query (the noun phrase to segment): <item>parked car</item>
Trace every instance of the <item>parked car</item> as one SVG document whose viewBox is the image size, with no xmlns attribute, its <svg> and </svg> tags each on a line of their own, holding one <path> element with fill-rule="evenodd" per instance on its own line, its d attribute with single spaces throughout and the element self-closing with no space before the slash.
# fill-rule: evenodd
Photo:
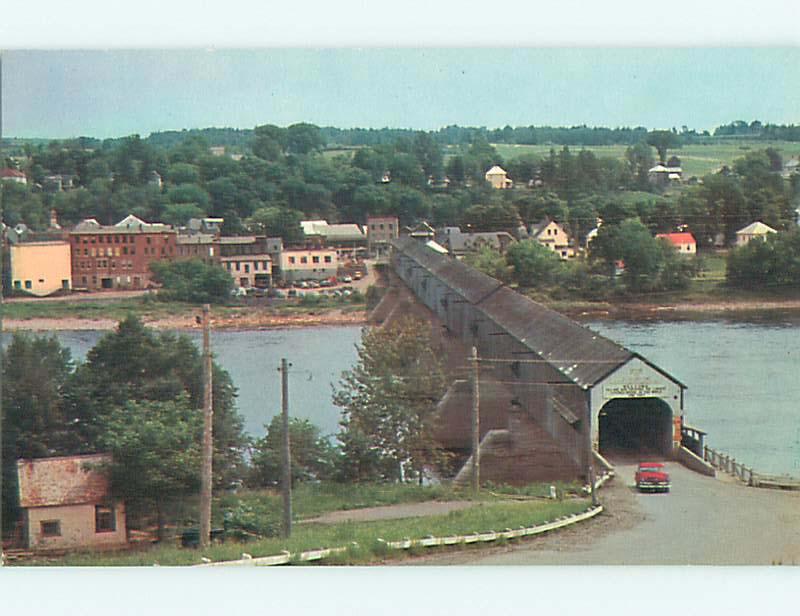
<svg viewBox="0 0 800 616">
<path fill-rule="evenodd" d="M 348 284 L 352 282 L 352 277 L 348 275 L 349 276 L 346 276 L 342 277 L 341 282 Z"/>
<path fill-rule="evenodd" d="M 328 287 L 333 286 L 333 282 L 330 280 L 326 279 L 319 281 L 319 286 L 322 287 Z"/>
<path fill-rule="evenodd" d="M 353 278 L 356 280 L 360 280 L 364 277 L 363 276 L 362 272 L 358 271 L 354 274 Z"/>
<path fill-rule="evenodd" d="M 636 486 L 639 491 L 658 491 L 669 492 L 671 487 L 669 475 L 665 468 L 663 463 L 653 462 L 642 462 L 639 465 L 635 474 L 635 480 Z"/>
<path fill-rule="evenodd" d="M 320 283 L 318 281 L 314 280 L 310 280 L 307 282 L 308 288 L 318 288 L 320 287 Z"/>
</svg>

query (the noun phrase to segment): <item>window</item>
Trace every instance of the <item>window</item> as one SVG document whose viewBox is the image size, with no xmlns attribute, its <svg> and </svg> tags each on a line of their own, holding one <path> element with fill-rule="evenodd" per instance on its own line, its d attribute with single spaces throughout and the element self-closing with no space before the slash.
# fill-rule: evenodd
<svg viewBox="0 0 800 616">
<path fill-rule="evenodd" d="M 393 223 L 391 223 L 388 225 L 388 229 L 391 231 L 393 231 Z"/>
<path fill-rule="evenodd" d="M 244 272 L 246 273 L 250 273 L 250 267 L 249 263 L 245 263 L 244 266 Z"/>
<path fill-rule="evenodd" d="M 135 255 L 135 246 L 131 246 L 130 249 L 130 253 L 131 255 Z"/>
<path fill-rule="evenodd" d="M 380 230 L 384 230 L 384 225 L 382 222 L 380 225 Z"/>
<path fill-rule="evenodd" d="M 86 248 L 84 248 L 83 254 L 85 255 L 83 256 L 88 256 L 89 252 L 88 254 L 88 249 Z"/>
<path fill-rule="evenodd" d="M 30 289 L 32 288 L 32 284 L 30 280 L 26 280 L 25 283 L 25 289 Z"/>
<path fill-rule="evenodd" d="M 114 236 L 114 243 L 120 243 L 120 236 L 116 235 L 118 236 Z"/>
<path fill-rule="evenodd" d="M 324 257 L 324 262 L 327 263 L 331 263 L 332 261 L 332 257 L 329 255 Z"/>
<path fill-rule="evenodd" d="M 60 520 L 48 520 L 44 521 L 41 521 L 40 524 L 41 535 L 44 537 L 52 537 L 61 536 Z"/>
<path fill-rule="evenodd" d="M 313 256 L 312 258 L 312 262 L 316 264 L 320 262 L 319 256 Z"/>
<path fill-rule="evenodd" d="M 123 255 L 127 255 L 128 253 L 128 247 L 126 246 L 125 245 L 122 249 L 122 253 Z"/>
<path fill-rule="evenodd" d="M 95 533 L 110 532 L 114 532 L 116 529 L 114 508 L 109 506 L 97 505 L 95 507 Z"/>
<path fill-rule="evenodd" d="M 21 287 L 22 285 L 20 280 L 15 280 L 14 283 L 14 288 L 17 289 L 21 289 Z"/>
<path fill-rule="evenodd" d="M 307 264 L 308 260 L 306 256 L 302 256 L 304 257 L 301 257 L 301 264 Z"/>
<path fill-rule="evenodd" d="M 235 263 L 235 268 L 237 272 L 240 271 L 240 263 L 238 262 Z"/>
<path fill-rule="evenodd" d="M 295 264 L 295 258 L 294 256 L 290 256 L 289 259 L 289 263 L 291 264 Z"/>
<path fill-rule="evenodd" d="M 262 264 L 262 268 L 265 272 L 268 268 L 267 261 L 263 261 Z"/>
</svg>

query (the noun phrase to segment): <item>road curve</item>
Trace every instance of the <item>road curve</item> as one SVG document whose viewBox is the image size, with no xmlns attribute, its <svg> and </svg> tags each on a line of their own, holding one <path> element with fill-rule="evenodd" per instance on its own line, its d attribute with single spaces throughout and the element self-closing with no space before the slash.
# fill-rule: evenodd
<svg viewBox="0 0 800 616">
<path fill-rule="evenodd" d="M 428 556 L 413 564 L 549 565 L 739 565 L 800 564 L 800 493 L 750 488 L 726 477 L 715 479 L 697 474 L 676 463 L 667 462 L 673 487 L 669 494 L 639 494 L 633 487 L 634 464 L 616 465 L 617 477 L 600 492 L 601 501 L 608 509 L 598 518 L 563 531 L 512 546 L 477 552 L 472 551 Z"/>
</svg>

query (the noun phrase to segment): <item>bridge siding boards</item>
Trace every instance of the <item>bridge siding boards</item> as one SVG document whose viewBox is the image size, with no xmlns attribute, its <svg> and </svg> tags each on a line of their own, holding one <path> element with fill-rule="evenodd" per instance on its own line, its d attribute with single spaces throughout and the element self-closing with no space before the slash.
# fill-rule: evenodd
<svg viewBox="0 0 800 616">
<path fill-rule="evenodd" d="M 496 363 L 482 361 L 481 370 L 510 389 L 525 416 L 531 418 L 557 443 L 564 455 L 581 472 L 588 467 L 586 430 L 590 430 L 600 408 L 592 409 L 591 389 L 634 358 L 645 359 L 574 321 L 506 287 L 500 282 L 448 256 L 439 255 L 410 237 L 393 240 L 392 266 L 395 272 L 411 290 L 419 301 L 430 309 L 447 328 L 451 336 L 460 339 L 466 347 L 476 345 L 482 360 L 504 360 Z M 653 368 L 683 388 L 682 384 L 657 367 L 647 362 Z"/>
</svg>

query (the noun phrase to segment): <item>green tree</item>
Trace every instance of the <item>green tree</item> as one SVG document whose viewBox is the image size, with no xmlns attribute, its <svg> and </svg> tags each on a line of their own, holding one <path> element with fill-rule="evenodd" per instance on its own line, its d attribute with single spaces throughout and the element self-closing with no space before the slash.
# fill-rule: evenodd
<svg viewBox="0 0 800 616">
<path fill-rule="evenodd" d="M 320 435 L 320 429 L 306 419 L 290 418 L 289 428 L 292 475 L 292 483 L 313 480 L 326 480 L 333 476 L 335 450 L 328 439 Z M 282 473 L 282 455 L 283 427 L 281 415 L 275 415 L 268 426 L 266 435 L 254 443 L 252 458 L 252 482 L 259 486 L 271 486 L 280 484 Z"/>
<path fill-rule="evenodd" d="M 180 301 L 198 304 L 209 303 L 224 303 L 229 299 L 233 284 L 233 280 L 230 274 L 219 265 L 206 263 L 198 259 L 175 261 L 156 261 L 151 264 L 151 269 L 154 275 L 154 280 L 164 286 L 158 293 L 158 298 L 167 301 Z"/>
<path fill-rule="evenodd" d="M 2 353 L 2 367 L 5 385 L 2 392 L 2 454 L 3 491 L 2 496 L 4 526 L 9 529 L 18 516 L 18 497 L 15 461 L 20 458 L 36 458 L 71 453 L 75 445 L 71 436 L 68 424 L 65 420 L 62 399 L 62 390 L 73 369 L 70 351 L 60 345 L 54 337 L 33 337 L 15 332 L 9 345 Z"/>
<path fill-rule="evenodd" d="M 516 206 L 512 203 L 506 202 L 494 202 L 496 203 L 474 205 L 465 210 L 462 216 L 462 224 L 471 231 L 514 231 L 520 226 L 521 222 L 520 216 Z"/>
<path fill-rule="evenodd" d="M 189 337 L 165 332 L 159 333 L 145 327 L 138 318 L 130 316 L 119 323 L 116 330 L 105 335 L 88 353 L 84 363 L 80 364 L 64 385 L 64 413 L 81 452 L 96 452 L 100 446 L 100 436 L 104 431 L 110 413 L 130 401 L 171 402 L 186 394 L 192 408 L 199 413 L 203 403 L 203 370 L 200 352 Z M 227 372 L 214 362 L 213 369 L 214 447 L 214 479 L 216 485 L 225 485 L 242 475 L 242 456 L 246 440 L 242 430 L 242 420 L 236 408 L 236 390 Z"/>
<path fill-rule="evenodd" d="M 200 182 L 200 171 L 198 166 L 190 163 L 179 162 L 173 164 L 168 168 L 167 179 L 172 185 L 189 184 L 195 184 Z"/>
<path fill-rule="evenodd" d="M 265 160 L 274 161 L 280 159 L 286 149 L 287 141 L 287 134 L 286 129 L 274 125 L 268 124 L 269 125 L 256 126 L 254 130 L 255 138 L 251 147 L 255 155 Z"/>
<path fill-rule="evenodd" d="M 443 462 L 444 454 L 433 437 L 436 406 L 447 388 L 440 357 L 432 347 L 430 324 L 416 319 L 407 318 L 380 328 L 364 330 L 358 350 L 358 361 L 354 369 L 344 372 L 333 398 L 335 404 L 344 410 L 339 439 L 342 444 L 340 475 L 349 480 L 380 480 L 397 481 L 402 477 L 422 480 L 427 469 Z"/>
<path fill-rule="evenodd" d="M 302 213 L 282 206 L 267 206 L 256 210 L 251 217 L 245 221 L 245 225 L 251 232 L 267 235 L 271 237 L 281 237 L 286 243 L 297 242 L 303 238 L 301 225 Z"/>
<path fill-rule="evenodd" d="M 510 283 L 513 277 L 512 269 L 509 265 L 504 255 L 499 252 L 490 246 L 484 246 L 479 251 L 469 253 L 464 257 L 464 261 L 472 267 L 492 277 L 505 283 Z"/>
<path fill-rule="evenodd" d="M 654 163 L 651 146 L 643 142 L 627 148 L 625 156 L 634 180 L 634 188 L 642 190 L 646 190 L 650 188 L 648 177 L 648 171 L 653 167 Z"/>
<path fill-rule="evenodd" d="M 507 252 L 507 260 L 513 269 L 514 277 L 520 286 L 529 287 L 546 287 L 554 282 L 561 266 L 560 257 L 553 251 L 534 240 L 522 240 L 511 245 Z"/>
<path fill-rule="evenodd" d="M 128 401 L 122 406 L 114 408 L 105 419 L 99 441 L 101 450 L 111 454 L 111 462 L 106 467 L 110 477 L 112 494 L 126 502 L 133 525 L 149 511 L 156 511 L 159 539 L 163 539 L 168 512 L 180 501 L 199 490 L 203 418 L 184 393 L 175 399 L 167 401 Z"/>
<path fill-rule="evenodd" d="M 681 143 L 679 136 L 674 132 L 667 130 L 656 130 L 648 133 L 646 143 L 656 148 L 661 164 L 665 163 L 668 150 L 680 147 Z"/>
<path fill-rule="evenodd" d="M 320 149 L 326 144 L 318 126 L 307 123 L 298 123 L 289 126 L 286 130 L 286 148 L 289 153 L 304 155 Z"/>
<path fill-rule="evenodd" d="M 736 288 L 759 289 L 773 288 L 796 289 L 800 284 L 800 231 L 795 228 L 790 231 L 771 234 L 763 241 L 750 241 L 747 245 L 733 249 L 728 256 L 726 277 L 728 284 Z"/>
</svg>

